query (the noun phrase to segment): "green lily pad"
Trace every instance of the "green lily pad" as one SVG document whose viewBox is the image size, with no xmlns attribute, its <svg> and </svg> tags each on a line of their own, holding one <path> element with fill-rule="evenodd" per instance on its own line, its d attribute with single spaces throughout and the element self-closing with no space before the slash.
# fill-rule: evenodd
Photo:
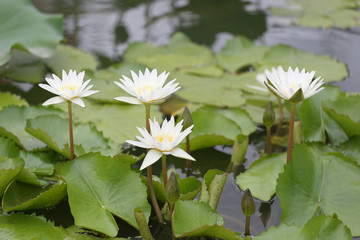
<svg viewBox="0 0 360 240">
<path fill-rule="evenodd" d="M 297 5 L 297 9 L 292 9 L 287 6 L 283 8 L 273 8 L 272 12 L 276 15 L 292 17 L 294 23 L 302 26 L 316 28 L 329 28 L 335 26 L 342 28 L 346 28 L 359 25 L 360 18 L 360 14 L 357 10 L 360 4 L 355 1 L 334 1 L 320 0 L 316 1 L 306 0 L 293 0 L 289 3 Z"/>
<path fill-rule="evenodd" d="M 13 105 L 18 106 L 28 106 L 28 102 L 27 104 L 26 100 L 22 99 L 17 95 L 12 94 L 8 92 L 1 92 L 0 95 L 0 112 L 4 107 Z M 1 71 L 0 73 L 1 75 Z"/>
<path fill-rule="evenodd" d="M 343 93 L 336 101 L 327 101 L 323 103 L 323 107 L 324 111 L 336 121 L 344 130 L 349 137 L 356 135 L 360 135 L 360 115 L 359 111 L 360 105 L 360 95 L 345 96 Z"/>
<path fill-rule="evenodd" d="M 47 184 L 48 184 L 48 182 L 44 180 L 38 178 L 36 174 L 30 171 L 29 169 L 24 167 L 20 172 L 16 178 L 16 180 L 21 182 L 37 186 L 43 186 Z"/>
<path fill-rule="evenodd" d="M 267 240 L 280 239 L 303 240 L 307 239 L 316 240 L 337 240 L 341 239 L 346 240 L 350 240 L 352 239 L 350 230 L 338 219 L 327 216 L 316 216 L 309 220 L 303 228 L 299 228 L 294 225 L 288 225 L 283 223 L 278 227 L 270 227 L 268 231 L 262 233 L 254 238 L 254 240 Z"/>
<path fill-rule="evenodd" d="M 25 163 L 25 168 L 26 168 L 31 172 L 36 174 L 37 175 L 45 176 L 49 176 L 53 174 L 54 170 L 54 165 L 50 162 L 57 160 L 58 157 L 52 152 L 29 152 L 21 151 L 20 154 L 20 158 L 24 159 Z"/>
<path fill-rule="evenodd" d="M 243 238 L 230 230 L 225 228 L 223 220 L 220 214 L 205 203 L 199 203 L 188 201 L 184 201 L 178 200 L 175 205 L 172 221 L 174 232 L 175 237 L 179 238 L 195 236 L 203 236 L 216 237 L 221 239 L 230 240 L 239 240 L 243 239 Z"/>
<path fill-rule="evenodd" d="M 240 69 L 251 65 L 253 66 L 257 64 L 263 57 L 266 51 L 270 48 L 266 46 L 261 46 L 255 45 L 252 41 L 247 38 L 243 36 L 237 36 L 227 42 L 226 46 L 221 50 L 221 52 L 216 55 L 216 59 L 219 65 L 223 68 L 230 71 L 230 72 L 235 73 Z"/>
<path fill-rule="evenodd" d="M 26 131 L 35 137 L 39 139 L 45 143 L 52 149 L 70 159 L 70 150 L 68 142 L 69 137 L 68 126 L 68 119 L 64 119 L 56 115 L 47 115 L 34 118 L 27 121 Z M 103 138 L 102 134 L 96 130 L 96 128 L 87 124 L 75 124 L 73 128 L 75 154 L 78 155 L 84 154 L 84 152 L 95 151 L 102 149 L 106 149 L 108 147 L 107 140 Z"/>
<path fill-rule="evenodd" d="M 82 156 L 66 164 L 62 170 L 62 174 L 66 180 L 70 207 L 75 220 L 76 225 L 96 230 L 113 237 L 117 235 L 118 231 L 118 227 L 112 214 L 114 214 L 137 229 L 137 225 L 134 215 L 134 209 L 141 206 L 147 219 L 150 214 L 150 206 L 147 201 L 146 187 L 141 181 L 139 174 L 130 170 L 130 163 L 134 159 L 130 156 L 126 155 L 121 155 L 116 158 L 106 157 L 102 156 L 98 153 L 91 153 Z"/>
<path fill-rule="evenodd" d="M 307 221 L 320 213 L 328 215 L 336 214 L 350 229 L 353 236 L 360 236 L 359 221 L 360 206 L 357 204 L 360 197 L 360 166 L 356 163 L 340 154 L 336 154 L 332 153 L 323 155 L 313 150 L 305 145 L 296 145 L 294 149 L 291 162 L 284 167 L 284 171 L 279 177 L 276 191 L 280 201 L 280 205 L 283 211 L 281 217 L 282 221 L 289 224 L 294 223 L 299 226 L 303 226 Z"/>
<path fill-rule="evenodd" d="M 47 220 L 42 216 L 37 216 L 34 214 L 30 215 L 26 215 L 20 212 L 15 214 L 5 215 L 0 215 L 0 236 L 5 239 L 28 240 L 61 240 L 65 239 L 74 240 L 92 240 L 99 239 L 85 234 L 83 230 L 75 226 L 64 229 L 61 227 L 56 227 L 53 222 Z"/>
<path fill-rule="evenodd" d="M 45 62 L 57 76 L 62 76 L 62 70 L 65 70 L 67 72 L 71 69 L 79 72 L 86 69 L 90 70 L 95 71 L 98 64 L 94 56 L 88 53 L 74 47 L 70 46 L 62 45 L 58 45 L 55 52 L 52 57 L 45 59 Z"/>
<path fill-rule="evenodd" d="M 282 66 L 286 70 L 290 65 L 293 69 L 297 66 L 300 70 L 304 67 L 306 71 L 316 71 L 315 77 L 321 76 L 325 82 L 331 82 L 340 81 L 344 79 L 348 74 L 345 63 L 340 63 L 336 60 L 327 55 L 316 55 L 312 53 L 306 52 L 287 45 L 280 44 L 270 49 L 265 55 L 261 62 L 261 69 L 270 69 L 273 67 Z"/>
<path fill-rule="evenodd" d="M 324 111 L 321 106 L 322 102 L 327 100 L 334 101 L 339 97 L 340 93 L 340 88 L 327 86 L 324 90 L 315 95 L 310 98 L 305 100 L 301 105 L 299 111 L 299 116 L 302 124 L 304 136 L 306 141 L 318 141 L 325 142 L 327 135 L 331 143 L 338 144 L 347 140 L 348 138 L 346 134 L 340 125 L 326 113 Z"/>
<path fill-rule="evenodd" d="M 25 51 L 17 50 L 12 50 L 12 54 L 11 58 L 8 63 L 0 67 L 0 74 L 9 78 L 13 80 L 24 82 L 38 83 L 42 81 L 47 71 L 42 59 L 31 54 Z"/>
<path fill-rule="evenodd" d="M 19 156 L 20 152 L 18 148 L 15 144 L 14 142 L 7 138 L 0 137 L 0 155 L 4 157 L 14 158 Z"/>
<path fill-rule="evenodd" d="M 18 158 L 6 158 L 0 157 L 0 196 L 2 195 L 8 186 L 18 175 L 23 168 L 24 166 L 24 162 L 22 159 Z"/>
<path fill-rule="evenodd" d="M 43 115 L 50 114 L 64 114 L 59 111 L 52 108 L 34 107 L 21 107 L 11 106 L 3 109 L 0 113 L 0 135 L 6 137 L 7 137 L 22 147 L 29 151 L 39 149 L 45 148 L 46 146 L 45 144 L 31 135 L 25 131 L 26 120 L 32 118 Z"/>
<path fill-rule="evenodd" d="M 2 209 L 6 212 L 17 210 L 24 210 L 42 208 L 50 207 L 55 205 L 66 196 L 66 184 L 61 181 L 55 184 L 49 184 L 45 187 L 41 187 L 28 184 L 23 182 L 13 181 L 4 194 L 2 201 Z"/>
<path fill-rule="evenodd" d="M 32 54 L 44 58 L 50 57 L 53 53 L 57 45 L 63 37 L 62 34 L 62 17 L 59 15 L 52 15 L 40 13 L 32 4 L 29 0 L 6 0 L 0 2 L 0 14 L 1 18 L 0 25 L 0 32 L 2 33 L 2 37 L 0 41 L 0 65 L 2 65 L 8 61 L 11 55 L 10 50 L 13 48 L 26 50 Z"/>
<path fill-rule="evenodd" d="M 216 209 L 222 192 L 224 186 L 227 178 L 227 173 L 217 169 L 210 169 L 204 176 L 204 178 L 198 202 L 204 202 L 208 204 L 211 208 Z"/>
<path fill-rule="evenodd" d="M 360 136 L 353 136 L 355 137 L 351 137 L 348 141 L 343 143 L 339 146 L 339 150 L 343 153 L 343 155 L 349 158 L 350 158 L 356 162 L 360 165 L 360 143 Z"/>
<path fill-rule="evenodd" d="M 125 61 L 137 62 L 145 65 L 152 68 L 156 68 L 161 71 L 165 70 L 171 72 L 178 69 L 187 68 L 194 66 L 194 67 L 211 64 L 213 57 L 212 52 L 204 46 L 198 45 L 190 41 L 190 39 L 181 33 L 174 34 L 167 47 L 155 47 L 150 45 L 146 43 L 136 43 L 129 46 L 124 55 Z"/>
<path fill-rule="evenodd" d="M 277 179 L 280 173 L 283 172 L 284 165 L 286 162 L 286 152 L 281 154 L 269 154 L 265 156 L 261 157 L 252 164 L 250 166 L 247 170 L 236 177 L 236 182 L 241 189 L 245 190 L 250 189 L 253 196 L 261 200 L 265 201 L 269 201 L 276 191 Z"/>
<path fill-rule="evenodd" d="M 220 67 L 212 65 L 207 65 L 209 66 L 204 66 L 188 68 L 184 68 L 179 71 L 184 73 L 192 75 L 210 77 L 221 77 L 224 73 L 223 69 L 220 68 Z"/>
</svg>

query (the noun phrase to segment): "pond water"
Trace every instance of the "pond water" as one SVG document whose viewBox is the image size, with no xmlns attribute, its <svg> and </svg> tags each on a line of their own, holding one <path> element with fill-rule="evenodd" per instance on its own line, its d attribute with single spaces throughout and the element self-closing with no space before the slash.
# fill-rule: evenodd
<svg viewBox="0 0 360 240">
<path fill-rule="evenodd" d="M 42 11 L 50 13 L 64 13 L 64 31 L 68 43 L 76 46 L 97 56 L 103 67 L 120 60 L 122 55 L 129 44 L 135 41 L 145 41 L 157 44 L 166 44 L 174 32 L 180 31 L 189 36 L 193 41 L 207 46 L 217 53 L 234 35 L 243 35 L 262 44 L 271 45 L 283 43 L 318 54 L 328 54 L 347 64 L 350 76 L 338 84 L 343 91 L 360 92 L 360 69 L 358 65 L 360 61 L 360 28 L 356 27 L 349 30 L 331 29 L 311 29 L 291 25 L 288 19 L 284 19 L 272 16 L 267 7 L 271 6 L 280 6 L 285 3 L 280 0 L 255 0 L 251 1 L 223 0 L 124 0 L 33 0 L 34 4 Z M 238 232 L 244 232 L 245 217 L 241 211 L 242 191 L 236 186 L 234 174 L 230 172 L 219 203 L 218 210 L 223 216 L 227 227 Z M 225 171 L 230 161 L 231 147 L 218 146 L 217 148 L 193 152 L 193 156 L 199 161 L 193 163 L 194 175 L 200 179 L 210 167 Z M 267 202 L 256 201 L 257 212 L 252 218 L 251 231 L 255 236 L 272 225 L 279 226 L 281 211 L 278 200 L 275 196 L 271 201 Z M 250 137 L 250 141 L 245 163 L 238 171 L 244 171 L 255 160 L 260 156 L 259 150 L 265 149 L 265 130 L 259 127 L 258 131 Z M 67 225 L 73 222 L 65 200 L 58 207 L 52 210 L 37 211 L 56 221 L 57 224 Z M 27 93 L 21 93 L 32 103 L 39 103 L 49 96 L 38 98 L 36 86 Z M 185 161 L 169 159 L 169 167 L 176 167 L 181 176 L 185 178 Z M 126 225 L 120 229 L 122 236 L 136 235 L 136 231 Z M 158 174 L 161 167 L 156 165 L 153 171 Z"/>
</svg>

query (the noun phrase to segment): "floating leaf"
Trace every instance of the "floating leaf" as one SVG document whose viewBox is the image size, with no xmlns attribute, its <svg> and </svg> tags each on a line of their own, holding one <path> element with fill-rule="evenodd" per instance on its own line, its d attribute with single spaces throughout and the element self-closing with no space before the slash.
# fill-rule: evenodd
<svg viewBox="0 0 360 240">
<path fill-rule="evenodd" d="M 312 53 L 306 52 L 287 45 L 280 44 L 272 48 L 267 52 L 262 60 L 262 64 L 261 69 L 274 67 L 281 66 L 286 70 L 290 65 L 293 69 L 297 66 L 300 70 L 304 68 L 308 71 L 316 71 L 316 77 L 321 76 L 325 82 L 329 82 L 340 81 L 345 78 L 348 74 L 345 63 L 340 63 L 336 60 L 327 55 L 316 55 Z"/>
<path fill-rule="evenodd" d="M 318 240 L 337 240 L 341 239 L 346 240 L 351 240 L 351 233 L 349 229 L 338 219 L 327 216 L 316 216 L 308 221 L 304 227 L 299 228 L 294 225 L 289 226 L 283 222 L 279 227 L 270 227 L 268 231 L 262 233 L 258 236 L 253 239 L 255 240 L 265 240 L 282 239 L 301 240 L 305 239 Z"/>
<path fill-rule="evenodd" d="M 24 161 L 22 159 L 16 158 L 6 158 L 0 157 L 0 197 L 4 192 L 5 190 L 11 182 L 15 179 L 22 169 L 24 165 Z"/>
<path fill-rule="evenodd" d="M 281 217 L 282 221 L 289 224 L 294 223 L 299 226 L 303 226 L 311 217 L 318 215 L 321 210 L 321 214 L 330 215 L 336 213 L 339 218 L 350 228 L 353 236 L 360 236 L 359 221 L 360 207 L 358 203 L 360 196 L 360 166 L 354 162 L 340 154 L 327 154 L 323 155 L 313 150 L 305 145 L 296 145 L 293 151 L 293 157 L 290 163 L 284 167 L 284 171 L 279 177 L 277 187 L 277 195 L 280 200 L 280 205 L 283 211 Z"/>
<path fill-rule="evenodd" d="M 227 240 L 239 240 L 243 239 L 235 233 L 230 230 L 225 228 L 223 220 L 220 214 L 205 203 L 199 203 L 188 201 L 180 201 L 182 200 L 176 202 L 172 221 L 174 232 L 175 237 L 179 238 L 195 236 L 207 236 L 214 237 Z"/>
<path fill-rule="evenodd" d="M 274 194 L 275 194 L 277 181 L 276 181 L 280 173 L 283 172 L 284 165 L 286 162 L 286 152 L 281 154 L 269 154 L 265 156 L 261 157 L 252 164 L 250 166 L 247 170 L 236 177 L 236 182 L 241 189 L 245 190 L 250 189 L 253 196 L 261 200 L 265 201 L 269 201 Z"/>
<path fill-rule="evenodd" d="M 343 154 L 345 156 L 352 159 L 360 165 L 360 143 L 360 136 L 355 136 L 351 138 L 350 137 L 349 141 L 345 142 L 344 143 L 340 145 L 339 149 Z"/>
<path fill-rule="evenodd" d="M 0 112 L 4 107 L 13 105 L 18 106 L 28 106 L 28 102 L 27 104 L 26 100 L 22 99 L 17 95 L 12 94 L 8 92 L 1 92 L 0 95 Z"/>
<path fill-rule="evenodd" d="M 359 111 L 360 105 L 360 95 L 345 96 L 343 93 L 336 101 L 327 101 L 323 103 L 323 107 L 324 111 L 336 121 L 344 130 L 349 137 L 356 135 L 360 135 L 360 115 Z"/>
<path fill-rule="evenodd" d="M 17 50 L 12 50 L 12 54 L 11 58 L 8 63 L 0 67 L 0 74 L 9 78 L 13 80 L 24 82 L 38 83 L 42 81 L 47 71 L 42 59 L 38 57 L 34 56 L 29 53 L 25 51 Z"/>
<path fill-rule="evenodd" d="M 227 42 L 225 47 L 221 51 L 220 53 L 216 55 L 216 59 L 219 65 L 225 69 L 230 71 L 234 73 L 241 68 L 246 67 L 251 65 L 253 66 L 257 64 L 263 57 L 266 51 L 270 48 L 266 46 L 259 46 L 255 45 L 252 41 L 247 38 L 243 36 L 237 36 Z"/>
<path fill-rule="evenodd" d="M 31 172 L 36 174 L 37 175 L 46 175 L 48 176 L 53 174 L 54 170 L 54 165 L 50 162 L 53 161 L 58 160 L 58 156 L 52 152 L 29 152 L 21 151 L 20 154 L 20 158 L 24 159 L 25 163 L 25 168 L 26 168 Z"/>
<path fill-rule="evenodd" d="M 78 228 L 74 226 L 64 229 L 60 227 L 55 227 L 53 222 L 48 221 L 42 216 L 37 216 L 34 214 L 30 215 L 26 215 L 22 213 L 16 213 L 18 214 L 2 215 L 0 217 L 0 236 L 5 239 L 28 240 L 61 240 L 65 239 L 78 240 L 92 240 L 99 239 L 89 235 L 85 235 L 83 230 Z"/>
<path fill-rule="evenodd" d="M 28 132 L 35 137 L 39 139 L 45 143 L 51 148 L 55 151 L 63 155 L 68 158 L 70 158 L 70 151 L 68 143 L 69 136 L 68 135 L 68 119 L 64 119 L 56 115 L 44 115 L 27 121 L 26 130 Z M 99 132 L 93 127 L 87 124 L 76 124 L 73 128 L 73 132 L 75 141 L 74 145 L 78 147 L 75 148 L 75 155 L 81 155 L 85 152 L 94 151 L 107 148 L 107 140 L 103 138 L 101 133 Z"/>
<path fill-rule="evenodd" d="M 20 172 L 16 178 L 17 181 L 22 181 L 20 182 L 26 183 L 37 186 L 42 186 L 47 184 L 47 181 L 41 180 L 43 179 L 38 179 L 38 178 L 35 173 L 32 172 L 28 169 L 24 167 Z"/>
<path fill-rule="evenodd" d="M 44 148 L 47 146 L 44 143 L 32 136 L 25 131 L 26 120 L 32 118 L 43 115 L 50 114 L 62 114 L 62 112 L 55 110 L 51 108 L 35 107 L 19 107 L 11 106 L 3 109 L 0 113 L 0 135 L 9 138 L 16 143 L 27 150 L 34 150 Z"/>
<path fill-rule="evenodd" d="M 117 235 L 118 231 L 118 227 L 112 213 L 124 220 L 132 226 L 137 227 L 134 215 L 134 209 L 141 206 L 147 219 L 150 214 L 150 206 L 147 201 L 146 188 L 142 182 L 138 174 L 130 170 L 130 162 L 133 162 L 133 157 L 126 155 L 121 155 L 117 158 L 105 157 L 97 153 L 91 153 L 82 156 L 66 164 L 62 170 L 62 174 L 65 178 L 67 183 L 67 188 L 71 210 L 74 217 L 76 225 L 96 230 L 113 237 Z"/>
<path fill-rule="evenodd" d="M 327 141 L 326 136 L 328 136 L 330 141 L 335 144 L 338 144 L 347 140 L 348 138 L 346 134 L 339 124 L 326 113 L 323 110 L 321 106 L 322 102 L 327 100 L 334 101 L 339 97 L 340 93 L 339 88 L 327 86 L 325 89 L 314 96 L 310 98 L 305 100 L 301 105 L 299 111 L 299 115 L 303 128 L 304 136 L 306 141 L 319 141 L 323 142 Z"/>
<path fill-rule="evenodd" d="M 210 169 L 204 176 L 204 178 L 199 198 L 199 202 L 204 202 L 208 204 L 211 208 L 216 209 L 222 192 L 224 186 L 227 178 L 227 174 L 220 170 L 214 169 Z"/>
<path fill-rule="evenodd" d="M 66 196 L 66 184 L 61 181 L 55 184 L 50 184 L 45 187 L 41 187 L 28 184 L 16 181 L 13 181 L 4 194 L 2 202 L 2 209 L 6 212 L 17 210 L 22 210 L 42 208 L 50 207 L 55 205 Z"/>
<path fill-rule="evenodd" d="M 14 142 L 7 138 L 0 137 L 0 155 L 4 157 L 14 158 L 19 156 L 20 152 L 18 148 L 15 144 Z"/>
<path fill-rule="evenodd" d="M 67 72 L 71 69 L 79 72 L 86 69 L 95 71 L 98 63 L 92 55 L 88 53 L 74 47 L 70 46 L 62 45 L 58 45 L 55 52 L 52 57 L 45 59 L 46 63 L 57 76 L 62 76 L 62 70 L 65 70 Z"/>
<path fill-rule="evenodd" d="M 53 53 L 58 43 L 62 38 L 62 17 L 59 15 L 52 15 L 40 13 L 32 4 L 30 0 L 6 0 L 0 2 L 0 15 L 2 20 L 0 22 L 0 32 L 2 33 L 2 37 L 0 41 L 0 65 L 2 65 L 10 59 L 10 49 L 14 48 L 27 50 L 32 54 L 43 58 L 50 57 Z"/>
</svg>

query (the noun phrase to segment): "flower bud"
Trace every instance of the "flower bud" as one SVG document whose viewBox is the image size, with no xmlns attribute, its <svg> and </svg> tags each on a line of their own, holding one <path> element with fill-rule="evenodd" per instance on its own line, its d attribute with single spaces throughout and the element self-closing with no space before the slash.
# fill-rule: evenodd
<svg viewBox="0 0 360 240">
<path fill-rule="evenodd" d="M 168 202 L 173 204 L 174 203 L 179 199 L 180 195 L 180 191 L 178 183 L 175 175 L 174 172 L 171 172 L 169 179 L 165 188 L 165 195 Z"/>
<path fill-rule="evenodd" d="M 272 105 L 272 103 L 270 100 L 265 110 L 263 117 L 263 121 L 264 125 L 268 128 L 272 126 L 274 124 L 275 120 L 275 114 L 274 109 Z"/>
<path fill-rule="evenodd" d="M 254 214 L 255 212 L 255 203 L 250 190 L 248 189 L 246 189 L 246 191 L 244 193 L 241 204 L 242 210 L 245 216 L 250 216 Z"/>
<path fill-rule="evenodd" d="M 191 115 L 191 114 L 187 106 L 184 109 L 182 118 L 184 119 L 183 126 L 184 129 L 186 129 L 191 126 L 193 125 L 193 121 Z"/>
</svg>

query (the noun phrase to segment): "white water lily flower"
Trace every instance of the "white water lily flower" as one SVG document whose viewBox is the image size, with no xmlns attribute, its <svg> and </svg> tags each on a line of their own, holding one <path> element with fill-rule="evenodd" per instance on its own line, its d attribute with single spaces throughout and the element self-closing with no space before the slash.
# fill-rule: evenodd
<svg viewBox="0 0 360 240">
<path fill-rule="evenodd" d="M 313 79 L 316 71 L 306 72 L 304 68 L 300 73 L 298 67 L 293 70 L 290 66 L 286 73 L 281 66 L 276 69 L 274 67 L 271 72 L 267 70 L 264 71 L 268 80 L 264 82 L 268 89 L 278 96 L 287 100 L 292 101 L 292 97 L 301 89 L 301 98 L 293 100 L 296 101 L 303 100 L 308 98 L 319 92 L 325 88 L 321 87 L 325 81 L 319 77 L 314 80 Z"/>
<path fill-rule="evenodd" d="M 164 84 L 169 74 L 165 72 L 165 71 L 158 76 L 156 71 L 158 70 L 154 69 L 150 72 L 147 68 L 143 74 L 140 70 L 138 75 L 131 70 L 132 80 L 126 76 L 122 75 L 123 79 L 118 79 L 122 82 L 115 82 L 117 85 L 133 97 L 116 97 L 115 100 L 126 102 L 132 104 L 152 104 L 157 103 L 163 100 L 168 96 L 180 89 L 177 82 L 175 83 L 176 79 L 174 79 L 165 85 Z"/>
<path fill-rule="evenodd" d="M 66 101 L 70 101 L 82 107 L 86 107 L 81 97 L 87 97 L 100 91 L 90 90 L 94 85 L 89 85 L 90 79 L 83 83 L 83 79 L 86 72 L 81 72 L 77 75 L 76 71 L 70 70 L 68 75 L 63 69 L 62 74 L 62 79 L 52 73 L 53 79 L 49 78 L 45 78 L 45 79 L 49 85 L 45 84 L 39 84 L 40 87 L 48 91 L 59 96 L 57 96 L 49 99 L 42 104 L 43 106 L 60 103 Z"/>
<path fill-rule="evenodd" d="M 261 73 L 257 74 L 255 78 L 261 85 L 262 86 L 252 85 L 246 85 L 250 88 L 263 92 L 269 92 L 269 90 L 266 86 L 265 83 L 267 80 L 266 74 L 264 73 Z M 278 66 L 277 68 L 278 72 L 280 68 L 281 70 L 282 68 L 281 66 Z"/>
<path fill-rule="evenodd" d="M 172 155 L 177 157 L 191 160 L 195 161 L 195 159 L 183 150 L 176 147 L 189 133 L 190 135 L 193 125 L 182 131 L 183 125 L 182 126 L 183 120 L 179 122 L 175 127 L 174 118 L 172 115 L 170 121 L 164 120 L 161 127 L 154 117 L 153 123 L 151 120 L 149 120 L 151 133 L 150 135 L 145 128 L 137 128 L 143 137 L 137 136 L 136 137 L 139 141 L 126 140 L 126 142 L 141 148 L 151 149 L 147 154 L 140 168 L 142 170 L 147 167 L 151 165 L 161 158 L 162 154 L 168 155 Z"/>
</svg>

